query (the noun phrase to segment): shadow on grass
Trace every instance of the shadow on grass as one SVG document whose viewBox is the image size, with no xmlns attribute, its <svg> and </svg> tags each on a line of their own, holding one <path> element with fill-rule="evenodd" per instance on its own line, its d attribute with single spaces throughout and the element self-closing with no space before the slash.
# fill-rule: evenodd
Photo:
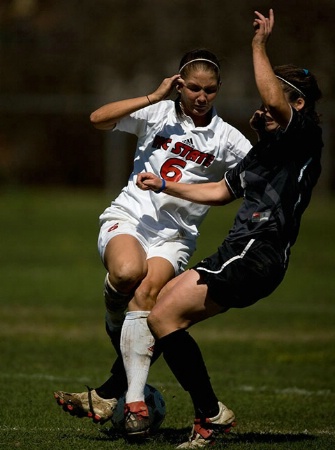
<svg viewBox="0 0 335 450">
<path fill-rule="evenodd" d="M 216 444 L 232 445 L 237 444 L 274 444 L 300 442 L 308 443 L 316 440 L 317 436 L 305 433 L 290 433 L 268 432 L 260 432 L 238 433 L 234 432 L 227 435 L 220 435 L 217 439 Z M 170 444 L 175 446 L 183 442 L 187 441 L 190 432 L 190 428 L 177 429 L 169 428 L 165 428 L 160 430 L 154 435 L 145 439 L 129 440 L 123 435 L 112 429 L 101 430 L 105 437 L 100 436 L 99 440 L 116 440 L 122 438 L 126 441 L 129 446 L 135 445 L 138 446 L 146 445 L 151 442 L 155 442 L 157 445 Z"/>
</svg>

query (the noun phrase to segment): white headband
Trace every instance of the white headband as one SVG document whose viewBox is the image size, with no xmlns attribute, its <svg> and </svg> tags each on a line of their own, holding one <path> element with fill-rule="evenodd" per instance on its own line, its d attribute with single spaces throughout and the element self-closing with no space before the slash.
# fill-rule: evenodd
<svg viewBox="0 0 335 450">
<path fill-rule="evenodd" d="M 191 63 L 199 61 L 203 61 L 208 62 L 215 66 L 218 70 L 220 73 L 220 69 L 218 65 L 212 61 L 208 59 L 204 58 L 197 58 L 192 60 L 191 60 L 187 62 L 179 69 L 179 72 L 180 74 L 185 67 L 185 66 Z"/>
<path fill-rule="evenodd" d="M 291 87 L 304 97 L 306 97 L 306 95 L 299 89 L 294 85 L 288 81 L 281 77 L 277 75 L 276 76 L 277 78 Z"/>
</svg>

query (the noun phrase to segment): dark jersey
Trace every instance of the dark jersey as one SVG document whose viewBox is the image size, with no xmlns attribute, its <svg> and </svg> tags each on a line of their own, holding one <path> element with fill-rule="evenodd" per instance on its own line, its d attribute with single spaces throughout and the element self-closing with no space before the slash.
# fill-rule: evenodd
<svg viewBox="0 0 335 450">
<path fill-rule="evenodd" d="M 281 248 L 289 254 L 289 248 L 295 243 L 299 230 L 301 217 L 310 200 L 312 191 L 319 177 L 321 170 L 320 158 L 323 145 L 320 127 L 307 117 L 298 112 L 293 110 L 292 120 L 285 131 L 280 130 L 267 136 L 256 144 L 242 161 L 234 168 L 225 173 L 225 179 L 231 191 L 238 198 L 244 196 L 244 200 L 236 216 L 234 224 L 227 237 L 226 241 L 232 241 L 242 238 L 260 238 L 268 234 L 277 241 Z"/>
</svg>

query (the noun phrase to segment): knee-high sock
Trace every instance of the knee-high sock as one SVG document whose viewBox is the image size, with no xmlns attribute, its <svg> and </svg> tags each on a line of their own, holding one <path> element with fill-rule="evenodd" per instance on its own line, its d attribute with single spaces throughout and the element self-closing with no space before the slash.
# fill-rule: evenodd
<svg viewBox="0 0 335 450">
<path fill-rule="evenodd" d="M 118 398 L 127 390 L 127 378 L 123 363 L 121 352 L 116 359 L 111 370 L 112 374 L 109 379 L 104 382 L 100 387 L 96 388 L 98 395 L 105 399 Z M 158 359 L 161 354 L 161 350 L 158 345 L 155 344 L 153 354 L 151 360 L 151 365 Z"/>
<path fill-rule="evenodd" d="M 131 299 L 133 295 L 132 293 L 128 294 L 124 294 L 116 290 L 112 285 L 109 280 L 108 273 L 105 278 L 104 287 L 104 295 L 106 310 L 106 325 L 108 333 L 119 332 L 122 326 L 124 320 L 125 312 L 127 308 L 128 304 Z"/>
<path fill-rule="evenodd" d="M 120 347 L 120 343 L 121 331 L 125 316 L 125 312 L 127 308 L 129 302 L 134 294 L 124 294 L 117 291 L 111 284 L 109 280 L 108 273 L 105 278 L 104 287 L 104 295 L 106 310 L 105 320 L 106 326 L 106 330 L 116 351 L 119 356 L 121 355 Z"/>
<path fill-rule="evenodd" d="M 132 297 L 132 294 L 123 294 L 117 291 L 111 284 L 107 273 L 104 283 L 104 295 L 106 310 L 105 320 L 106 326 L 106 331 L 118 356 L 115 361 L 111 370 L 112 374 L 108 380 L 103 383 L 100 387 L 96 388 L 98 395 L 105 399 L 114 398 L 118 398 L 127 390 L 127 378 L 122 359 L 120 347 L 121 331 L 126 309 L 129 301 Z"/>
<path fill-rule="evenodd" d="M 125 315 L 124 313 L 131 296 L 128 297 L 125 295 L 118 293 L 110 283 L 107 274 L 104 286 L 104 295 L 106 307 L 106 331 L 110 338 L 113 345 L 118 355 L 112 367 L 111 371 L 112 375 L 100 386 L 96 388 L 98 395 L 105 399 L 118 398 L 127 390 L 127 378 L 123 362 L 120 348 L 121 330 Z M 151 359 L 151 365 L 159 357 L 161 353 L 159 349 L 155 346 L 153 355 Z M 117 303 L 113 303 L 115 299 Z"/>
<path fill-rule="evenodd" d="M 183 388 L 190 393 L 193 403 L 196 417 L 214 417 L 218 412 L 218 400 L 213 390 L 207 370 L 200 350 L 194 339 L 184 330 L 178 330 L 158 340 L 157 342 L 169 367 Z"/>
<path fill-rule="evenodd" d="M 147 325 L 147 317 L 150 311 L 134 311 L 126 313 L 125 321 L 122 328 L 121 339 L 121 350 L 123 361 L 127 376 L 128 384 L 128 390 L 126 396 L 126 403 L 140 401 L 144 401 L 144 390 L 147 379 L 154 347 L 154 339 Z"/>
</svg>

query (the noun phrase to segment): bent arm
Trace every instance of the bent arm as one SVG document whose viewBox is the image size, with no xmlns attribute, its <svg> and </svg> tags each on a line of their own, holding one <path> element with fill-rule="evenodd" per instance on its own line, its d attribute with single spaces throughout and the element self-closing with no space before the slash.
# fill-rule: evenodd
<svg viewBox="0 0 335 450">
<path fill-rule="evenodd" d="M 272 32 L 274 24 L 274 14 L 272 9 L 270 9 L 269 18 L 267 18 L 255 10 L 256 17 L 253 24 L 255 30 L 255 34 L 252 43 L 252 48 L 254 72 L 256 84 L 263 103 L 273 118 L 281 127 L 285 129 L 289 123 L 291 118 L 291 108 L 285 97 L 283 89 L 273 70 L 266 51 L 266 45 Z"/>
<path fill-rule="evenodd" d="M 90 115 L 90 120 L 94 127 L 101 130 L 106 130 L 113 129 L 117 122 L 122 118 L 132 113 L 149 105 L 150 104 L 147 96 L 123 100 L 110 103 L 105 105 L 101 107 L 95 111 Z"/>
<path fill-rule="evenodd" d="M 103 106 L 91 113 L 90 118 L 91 123 L 97 128 L 103 130 L 108 130 L 113 129 L 119 120 L 128 115 L 143 108 L 158 102 L 168 97 L 181 75 L 177 74 L 169 78 L 165 78 L 161 84 L 153 93 L 143 96 L 109 103 Z"/>
<path fill-rule="evenodd" d="M 195 203 L 204 204 L 211 206 L 223 205 L 230 202 L 236 198 L 234 197 L 228 188 L 225 180 L 223 178 L 220 182 L 215 182 L 195 184 L 191 184 L 175 182 L 164 180 L 151 173 L 144 172 L 137 175 L 137 186 L 143 190 L 149 190 L 161 192 L 163 182 L 164 186 L 164 193 L 175 197 L 190 201 Z"/>
</svg>

